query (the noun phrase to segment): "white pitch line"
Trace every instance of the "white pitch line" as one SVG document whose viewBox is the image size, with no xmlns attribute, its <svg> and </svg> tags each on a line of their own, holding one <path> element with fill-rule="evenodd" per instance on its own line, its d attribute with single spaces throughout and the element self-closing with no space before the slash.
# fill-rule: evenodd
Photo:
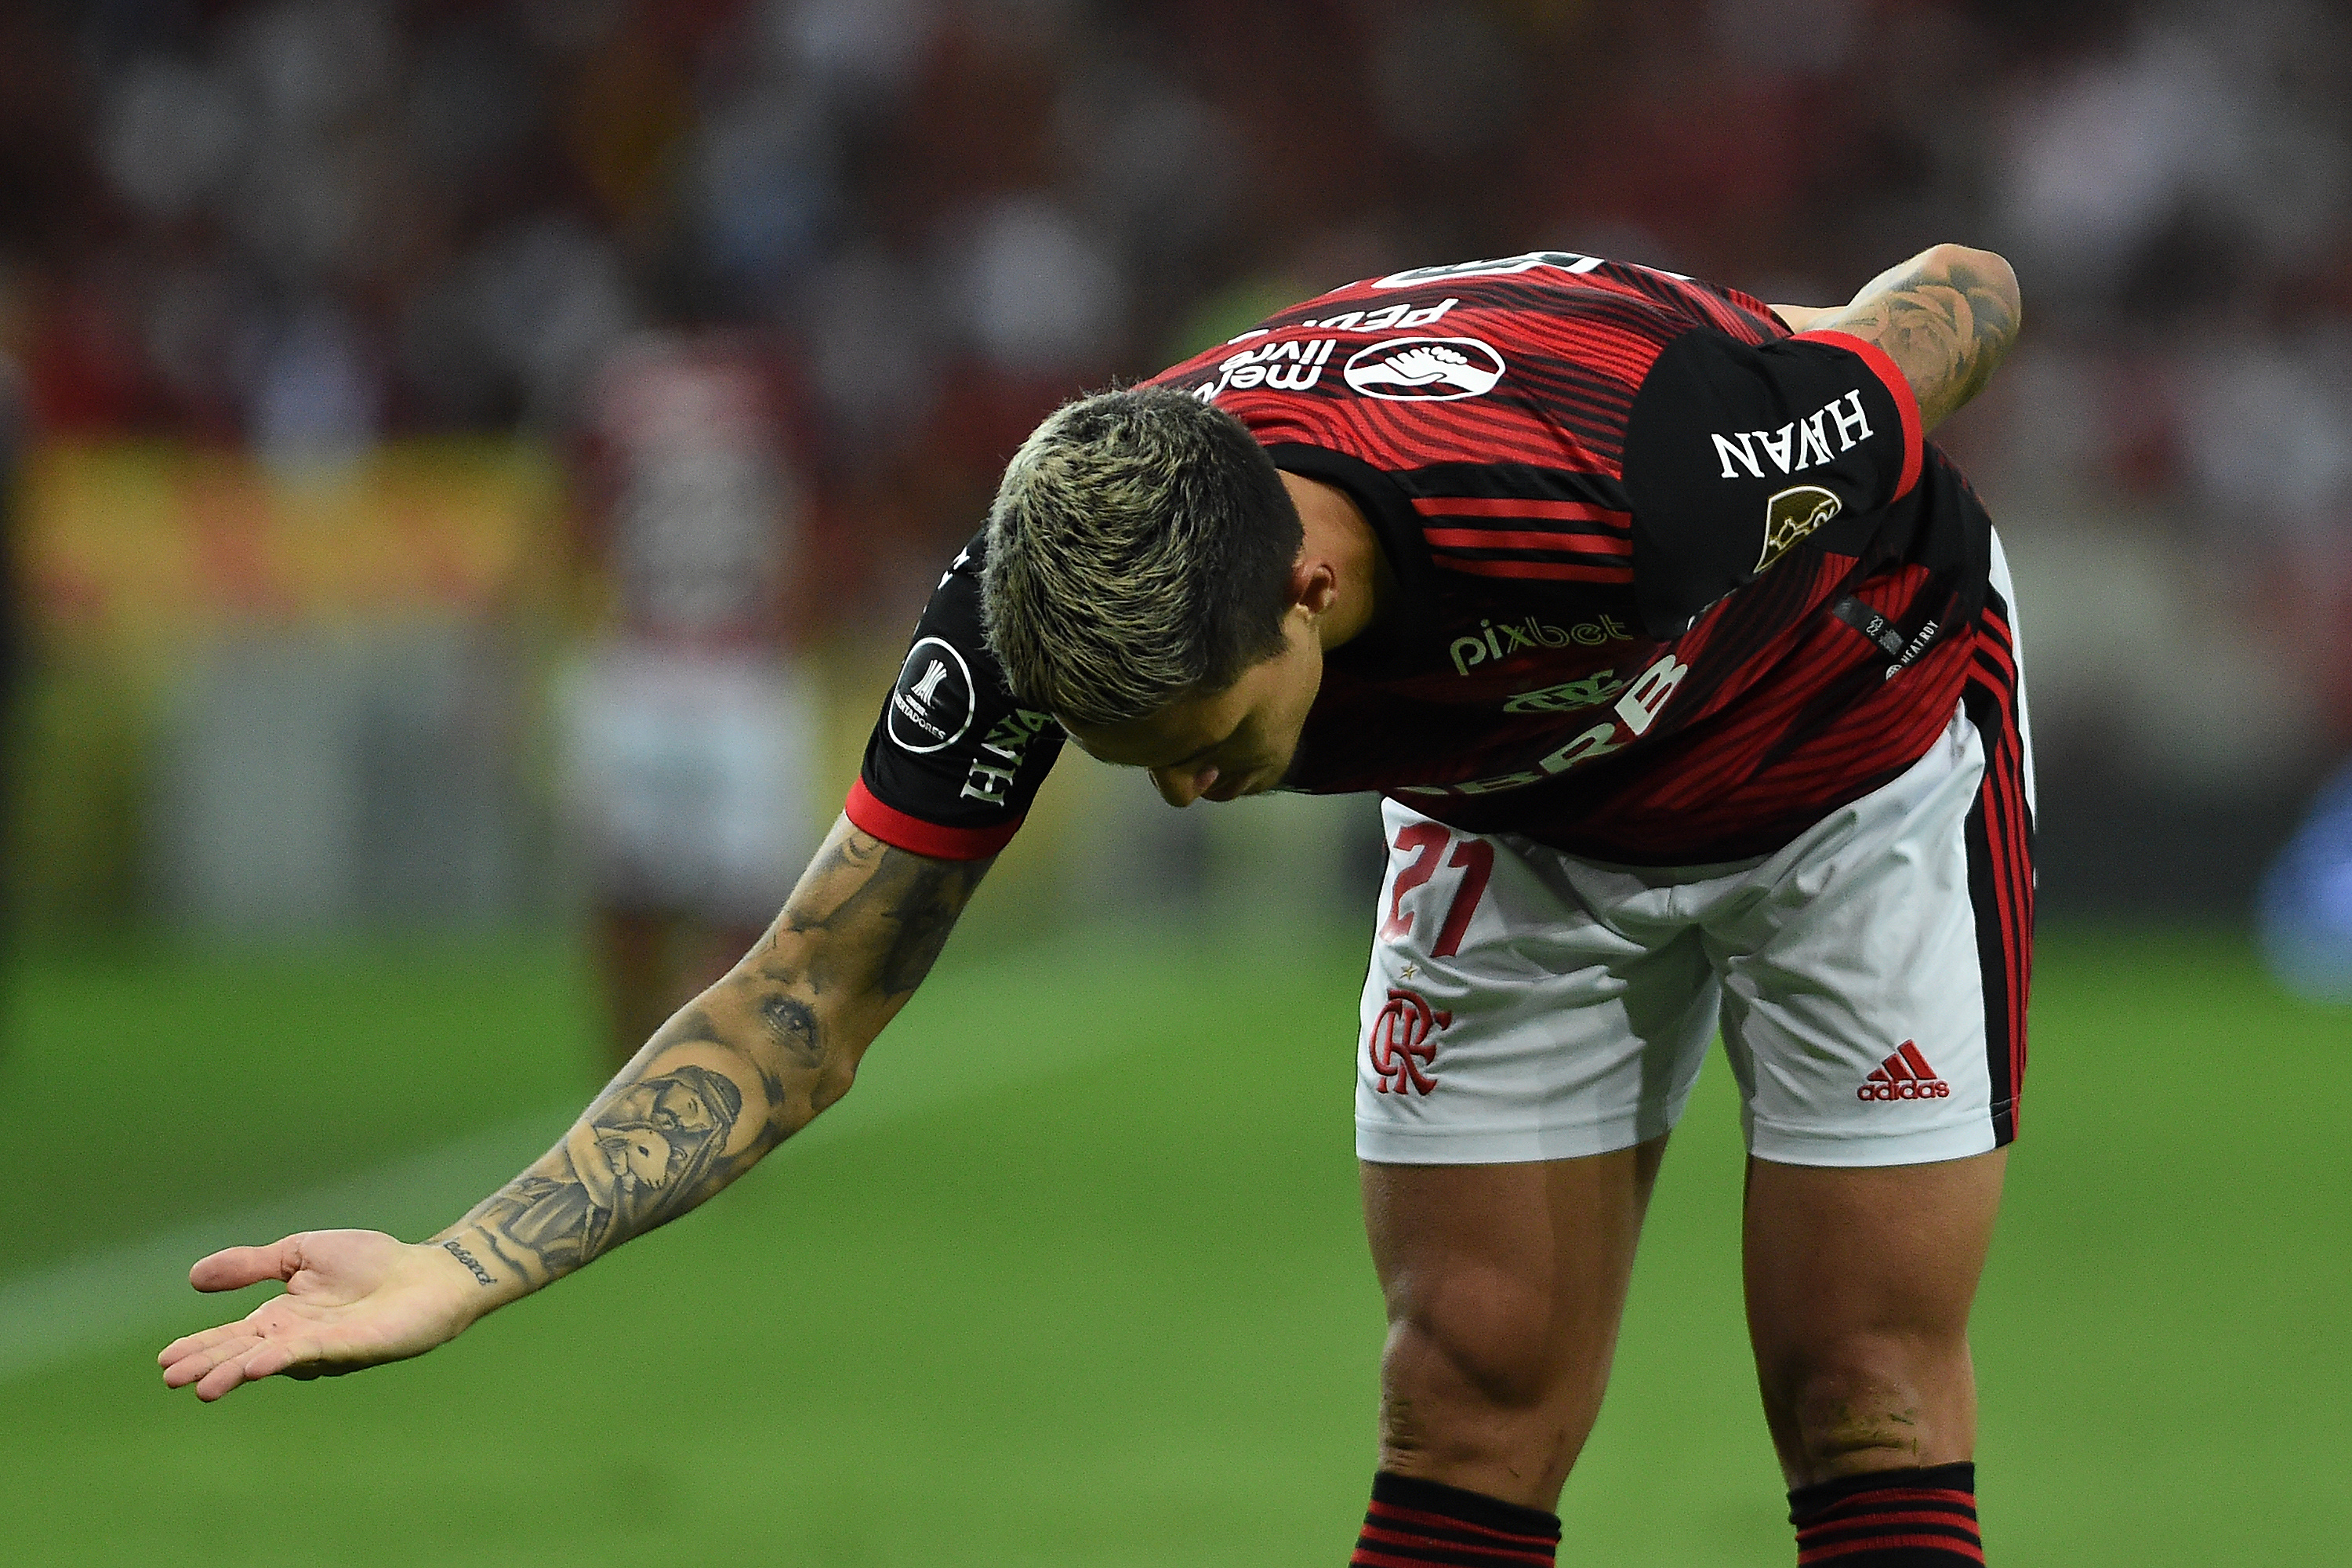
<svg viewBox="0 0 2352 1568">
<path fill-rule="evenodd" d="M 0 1285 L 0 1383 L 30 1375 L 79 1356 L 200 1325 L 202 1300 L 186 1282 L 194 1260 L 225 1246 L 265 1243 L 299 1230 L 358 1226 L 411 1237 L 431 1234 L 457 1217 L 551 1145 L 578 1108 L 536 1112 L 352 1177 L 196 1222 L 169 1233 L 79 1256 Z M 858 1089 L 793 1141 L 779 1157 L 904 1121 L 1008 1084 L 1029 1081 L 1115 1049 L 1123 1042 L 1074 1031 L 1025 1042 L 1019 1051 L 971 1049 L 956 1031 L 934 1028 L 883 1043 L 861 1069 Z"/>
<path fill-rule="evenodd" d="M 200 1300 L 186 1280 L 194 1260 L 225 1246 L 268 1242 L 297 1230 L 360 1226 L 419 1236 L 438 1229 L 546 1148 L 563 1123 L 558 1111 L 512 1121 L 342 1181 L 196 1222 L 175 1231 L 79 1257 L 22 1279 L 0 1283 L 0 1381 L 25 1376 L 95 1350 L 130 1341 L 190 1317 Z"/>
</svg>

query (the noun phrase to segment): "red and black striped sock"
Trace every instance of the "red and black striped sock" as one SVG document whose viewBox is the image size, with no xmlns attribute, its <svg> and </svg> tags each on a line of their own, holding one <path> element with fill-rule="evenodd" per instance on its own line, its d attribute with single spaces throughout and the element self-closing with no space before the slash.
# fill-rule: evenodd
<svg viewBox="0 0 2352 1568">
<path fill-rule="evenodd" d="M 1350 1563 L 1352 1568 L 1423 1568 L 1430 1563 L 1469 1568 L 1552 1568 L 1561 1533 L 1558 1516 L 1436 1482 L 1383 1472 L 1375 1475 L 1370 1507 Z"/>
<path fill-rule="evenodd" d="M 1796 1526 L 1799 1568 L 1948 1568 L 1984 1563 L 1976 1510 L 1974 1465 L 1964 1462 L 1931 1468 L 1872 1472 L 1816 1484 L 1790 1492 L 1791 1523 Z"/>
</svg>

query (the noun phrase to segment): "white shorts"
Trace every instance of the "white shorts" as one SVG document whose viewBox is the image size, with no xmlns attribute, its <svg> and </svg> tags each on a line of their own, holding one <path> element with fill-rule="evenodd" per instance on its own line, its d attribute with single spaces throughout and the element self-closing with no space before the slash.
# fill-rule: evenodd
<svg viewBox="0 0 2352 1568">
<path fill-rule="evenodd" d="M 1740 1089 L 1749 1152 L 1780 1163 L 1828 1166 L 1895 1165 L 1968 1157 L 2011 1141 L 2023 1068 L 2032 905 L 2031 749 L 2004 568 L 1995 548 L 1995 586 L 1966 698 L 1937 745 L 1898 778 L 1830 815 L 1774 856 L 1728 866 L 1664 868 L 1596 865 L 1515 835 L 1469 836 L 1386 801 L 1383 830 L 1391 847 L 1358 1032 L 1357 1148 L 1364 1161 L 1403 1163 L 1518 1163 L 1584 1156 L 1622 1149 L 1667 1132 L 1678 1121 L 1717 1027 Z"/>
<path fill-rule="evenodd" d="M 720 922 L 765 923 L 781 906 L 814 841 L 811 784 L 814 741 L 810 701 L 790 668 L 772 658 L 694 654 L 616 643 L 598 649 L 560 674 L 555 690 L 566 816 L 586 853 L 600 898 L 627 907 L 689 914 Z"/>
</svg>

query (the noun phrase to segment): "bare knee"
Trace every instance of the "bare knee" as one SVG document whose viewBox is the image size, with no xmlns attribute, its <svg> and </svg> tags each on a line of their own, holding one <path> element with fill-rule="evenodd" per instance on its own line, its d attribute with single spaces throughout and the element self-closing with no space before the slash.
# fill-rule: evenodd
<svg viewBox="0 0 2352 1568">
<path fill-rule="evenodd" d="M 1488 1280 L 1458 1282 L 1400 1310 L 1393 1319 L 1383 1359 L 1381 1434 L 1382 1467 L 1401 1473 L 1424 1475 L 1549 1509 L 1592 1422 L 1606 1371 L 1608 1347 L 1560 1342 L 1546 1305 Z"/>
<path fill-rule="evenodd" d="M 1507 1411 L 1524 1410 L 1545 1402 L 1557 1380 L 1559 1357 L 1550 1341 L 1549 1323 L 1541 1310 L 1522 1309 L 1507 1292 L 1456 1287 L 1434 1294 L 1432 1300 L 1412 1305 L 1393 1320 L 1384 1354 L 1384 1380 L 1392 1387 L 1404 1384 L 1444 1396 L 1449 1402 Z"/>
<path fill-rule="evenodd" d="M 1765 1403 L 1773 1437 L 1793 1485 L 1868 1471 L 1940 1465 L 1972 1457 L 1975 1422 L 1973 1383 L 1965 1346 L 1883 1341 L 1845 1345 L 1798 1359 L 1765 1376 Z"/>
</svg>

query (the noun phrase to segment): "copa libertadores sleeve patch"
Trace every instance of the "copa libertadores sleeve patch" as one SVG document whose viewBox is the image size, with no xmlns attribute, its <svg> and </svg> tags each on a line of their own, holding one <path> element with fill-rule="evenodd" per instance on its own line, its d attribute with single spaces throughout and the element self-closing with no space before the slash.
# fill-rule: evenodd
<svg viewBox="0 0 2352 1568">
<path fill-rule="evenodd" d="M 866 745 L 861 773 L 844 809 L 860 829 L 900 848 L 941 858 L 975 859 L 993 855 L 1012 838 L 1063 744 L 1064 733 L 1049 714 L 1023 708 L 1013 697 L 982 635 L 980 579 L 984 535 L 974 539 L 942 575 L 929 600 Z"/>
<path fill-rule="evenodd" d="M 1679 336 L 1660 353 L 1635 395 L 1627 426 L 1622 472 L 1632 508 L 1635 593 L 1647 629 L 1658 636 L 1676 636 L 1706 606 L 1768 571 L 1801 542 L 1855 554 L 1874 531 L 1883 510 L 1914 488 L 1924 452 L 1917 405 L 1906 381 L 1877 346 L 1846 334 L 1822 331 L 1755 345 L 1702 328 Z"/>
</svg>

